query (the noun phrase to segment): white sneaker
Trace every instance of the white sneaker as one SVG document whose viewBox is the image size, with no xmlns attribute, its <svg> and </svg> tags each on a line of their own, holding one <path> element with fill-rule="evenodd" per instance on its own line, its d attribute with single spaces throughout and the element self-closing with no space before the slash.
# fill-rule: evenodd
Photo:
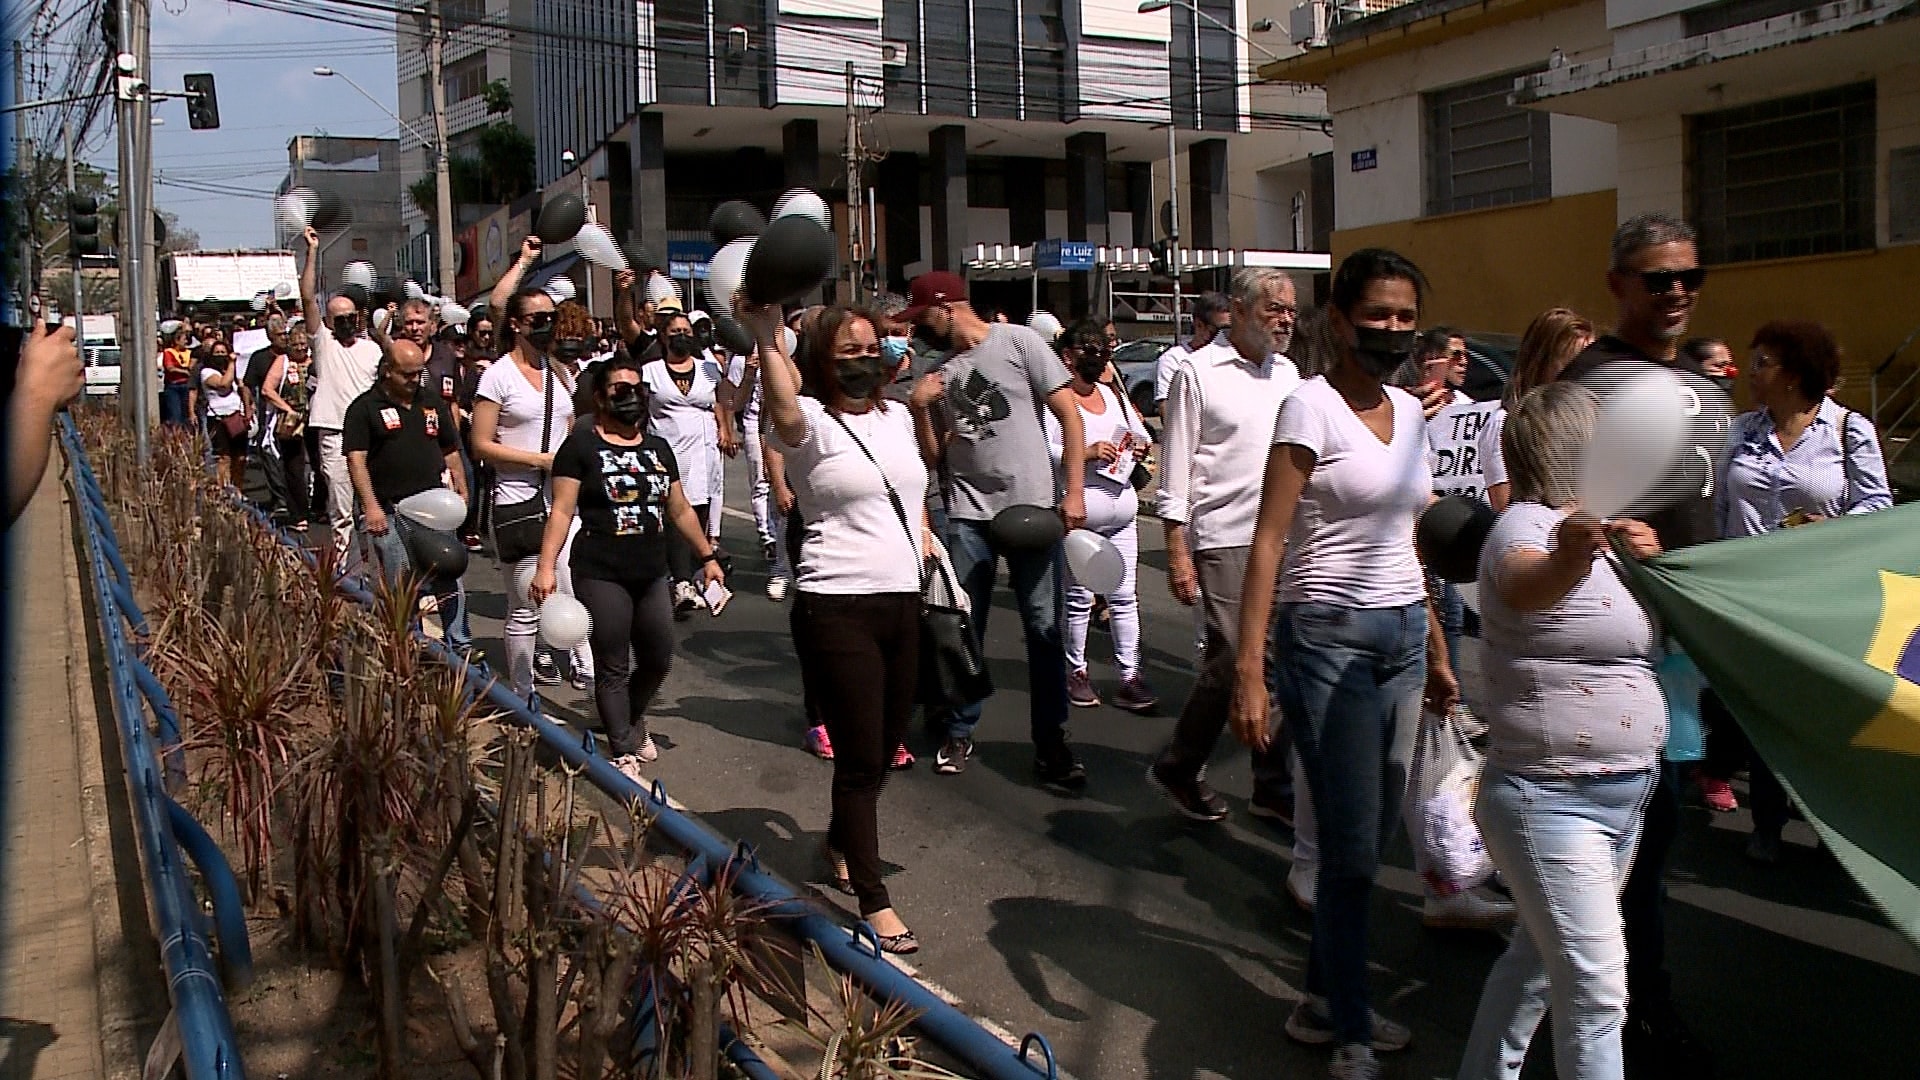
<svg viewBox="0 0 1920 1080">
<path fill-rule="evenodd" d="M 1498 930 L 1510 925 L 1515 920 L 1515 907 L 1510 901 L 1487 898 L 1475 890 L 1466 890 L 1443 898 L 1429 893 L 1424 900 L 1422 922 L 1427 928 L 1442 929 Z"/>
<path fill-rule="evenodd" d="M 651 763 L 657 760 L 659 756 L 659 751 L 650 733 L 644 735 L 635 753 L 631 757 L 637 758 L 640 763 Z"/>
<path fill-rule="evenodd" d="M 641 771 L 642 760 L 639 754 L 631 754 L 618 757 L 612 760 L 611 764 L 620 772 L 638 784 L 645 785 L 647 781 Z"/>
<path fill-rule="evenodd" d="M 1312 864 L 1308 864 L 1296 859 L 1289 871 L 1286 881 L 1286 889 L 1290 897 L 1301 910 L 1310 913 L 1314 910 L 1314 903 L 1317 892 L 1317 870 Z"/>
<path fill-rule="evenodd" d="M 769 575 L 766 587 L 766 594 L 769 600 L 776 603 L 783 602 L 787 597 L 790 586 L 790 578 L 782 574 L 775 573 Z"/>
<path fill-rule="evenodd" d="M 1329 1076 L 1335 1080 L 1377 1080 L 1381 1075 L 1380 1067 L 1369 1047 L 1355 1043 L 1339 1047 L 1334 1054 L 1329 1067 Z"/>
<path fill-rule="evenodd" d="M 1290 1038 L 1307 1045 L 1325 1045 L 1334 1042 L 1337 1037 L 1325 998 L 1315 994 L 1305 994 L 1285 1022 L 1284 1031 Z M 1403 1050 L 1411 1044 L 1412 1033 L 1406 1026 L 1388 1019 L 1371 1010 L 1372 1038 L 1370 1052 L 1389 1053 Z"/>
</svg>

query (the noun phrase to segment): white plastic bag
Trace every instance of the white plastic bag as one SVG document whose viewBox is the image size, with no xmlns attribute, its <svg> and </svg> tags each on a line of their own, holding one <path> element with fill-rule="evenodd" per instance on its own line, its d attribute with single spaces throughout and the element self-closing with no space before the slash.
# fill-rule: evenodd
<svg viewBox="0 0 1920 1080">
<path fill-rule="evenodd" d="M 1450 896 L 1485 882 L 1494 871 L 1472 813 L 1484 759 L 1468 740 L 1458 714 L 1441 715 L 1423 710 L 1415 745 L 1404 812 L 1409 835 L 1421 855 L 1421 873 L 1435 895 Z"/>
</svg>

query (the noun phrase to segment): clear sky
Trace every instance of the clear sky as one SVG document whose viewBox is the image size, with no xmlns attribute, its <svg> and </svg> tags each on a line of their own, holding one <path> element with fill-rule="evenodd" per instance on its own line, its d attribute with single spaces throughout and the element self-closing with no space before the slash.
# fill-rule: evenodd
<svg viewBox="0 0 1920 1080">
<path fill-rule="evenodd" d="M 364 30 L 218 0 L 158 0 L 152 6 L 153 86 L 177 91 L 186 72 L 211 72 L 216 76 L 221 123 L 219 130 L 197 131 L 188 128 L 183 100 L 157 102 L 153 113 L 166 121 L 154 129 L 155 202 L 199 234 L 204 249 L 263 247 L 273 244 L 272 194 L 287 172 L 287 143 L 294 134 L 393 136 L 398 128 L 385 112 L 338 79 L 313 76 L 314 66 L 326 65 L 350 77 L 391 110 L 397 105 L 393 23 L 373 16 Z M 88 158 L 112 172 L 117 162 L 112 125 L 102 123 L 89 148 Z M 198 187 L 228 189 L 234 194 L 192 190 L 166 183 L 171 179 Z"/>
</svg>

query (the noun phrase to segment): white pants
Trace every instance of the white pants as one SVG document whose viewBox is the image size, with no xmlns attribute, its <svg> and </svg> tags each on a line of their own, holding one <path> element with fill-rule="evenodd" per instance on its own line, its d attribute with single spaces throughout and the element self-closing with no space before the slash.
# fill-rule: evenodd
<svg viewBox="0 0 1920 1080">
<path fill-rule="evenodd" d="M 1113 541 L 1125 564 L 1121 585 L 1106 597 L 1117 666 L 1122 679 L 1136 677 L 1140 667 L 1140 628 L 1137 594 L 1137 494 L 1129 487 L 1117 494 L 1090 485 L 1085 491 L 1087 528 Z M 1066 593 L 1065 655 L 1069 673 L 1086 669 L 1086 641 L 1094 603 L 1094 594 L 1074 580 L 1069 569 Z"/>
<path fill-rule="evenodd" d="M 516 604 L 511 583 L 508 588 L 510 609 L 504 623 L 503 633 L 510 684 L 516 696 L 526 700 L 532 693 L 534 660 L 539 619 L 537 609 L 530 604 Z M 556 561 L 556 580 L 558 591 L 569 596 L 575 596 L 570 569 L 571 545 L 581 526 L 576 516 Z M 574 671 L 591 678 L 594 668 L 590 645 L 584 642 L 572 650 Z M 511 582 L 516 567 L 502 565 L 502 570 Z"/>
<path fill-rule="evenodd" d="M 318 442 L 320 455 L 319 468 L 326 481 L 328 504 L 327 510 L 336 548 L 342 555 L 354 550 L 352 544 L 355 526 L 355 496 L 343 447 L 343 437 L 341 431 L 321 429 L 319 433 Z"/>
<path fill-rule="evenodd" d="M 776 524 L 777 515 L 771 494 L 771 480 L 766 468 L 765 447 L 755 414 L 748 414 L 744 439 L 749 475 L 751 511 L 761 546 L 777 543 L 779 537 Z"/>
</svg>

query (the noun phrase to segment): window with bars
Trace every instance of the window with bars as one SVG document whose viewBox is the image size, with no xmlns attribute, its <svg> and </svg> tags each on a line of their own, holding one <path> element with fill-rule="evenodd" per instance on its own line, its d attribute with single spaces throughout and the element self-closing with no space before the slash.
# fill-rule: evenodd
<svg viewBox="0 0 1920 1080">
<path fill-rule="evenodd" d="M 1501 75 L 1423 95 L 1426 115 L 1427 171 L 1427 214 L 1434 215 L 1532 201 L 1551 197 L 1550 115 L 1512 105 L 1507 102 L 1516 78 L 1541 69 Z"/>
<path fill-rule="evenodd" d="M 1699 233 L 1702 261 L 1718 264 L 1866 249 L 1874 247 L 1876 90 L 1868 82 L 1688 118 L 1690 157 L 1688 168 L 1693 221 Z"/>
<path fill-rule="evenodd" d="M 448 105 L 481 95 L 487 82 L 487 67 L 485 53 L 479 53 L 448 66 L 442 76 Z"/>
</svg>

